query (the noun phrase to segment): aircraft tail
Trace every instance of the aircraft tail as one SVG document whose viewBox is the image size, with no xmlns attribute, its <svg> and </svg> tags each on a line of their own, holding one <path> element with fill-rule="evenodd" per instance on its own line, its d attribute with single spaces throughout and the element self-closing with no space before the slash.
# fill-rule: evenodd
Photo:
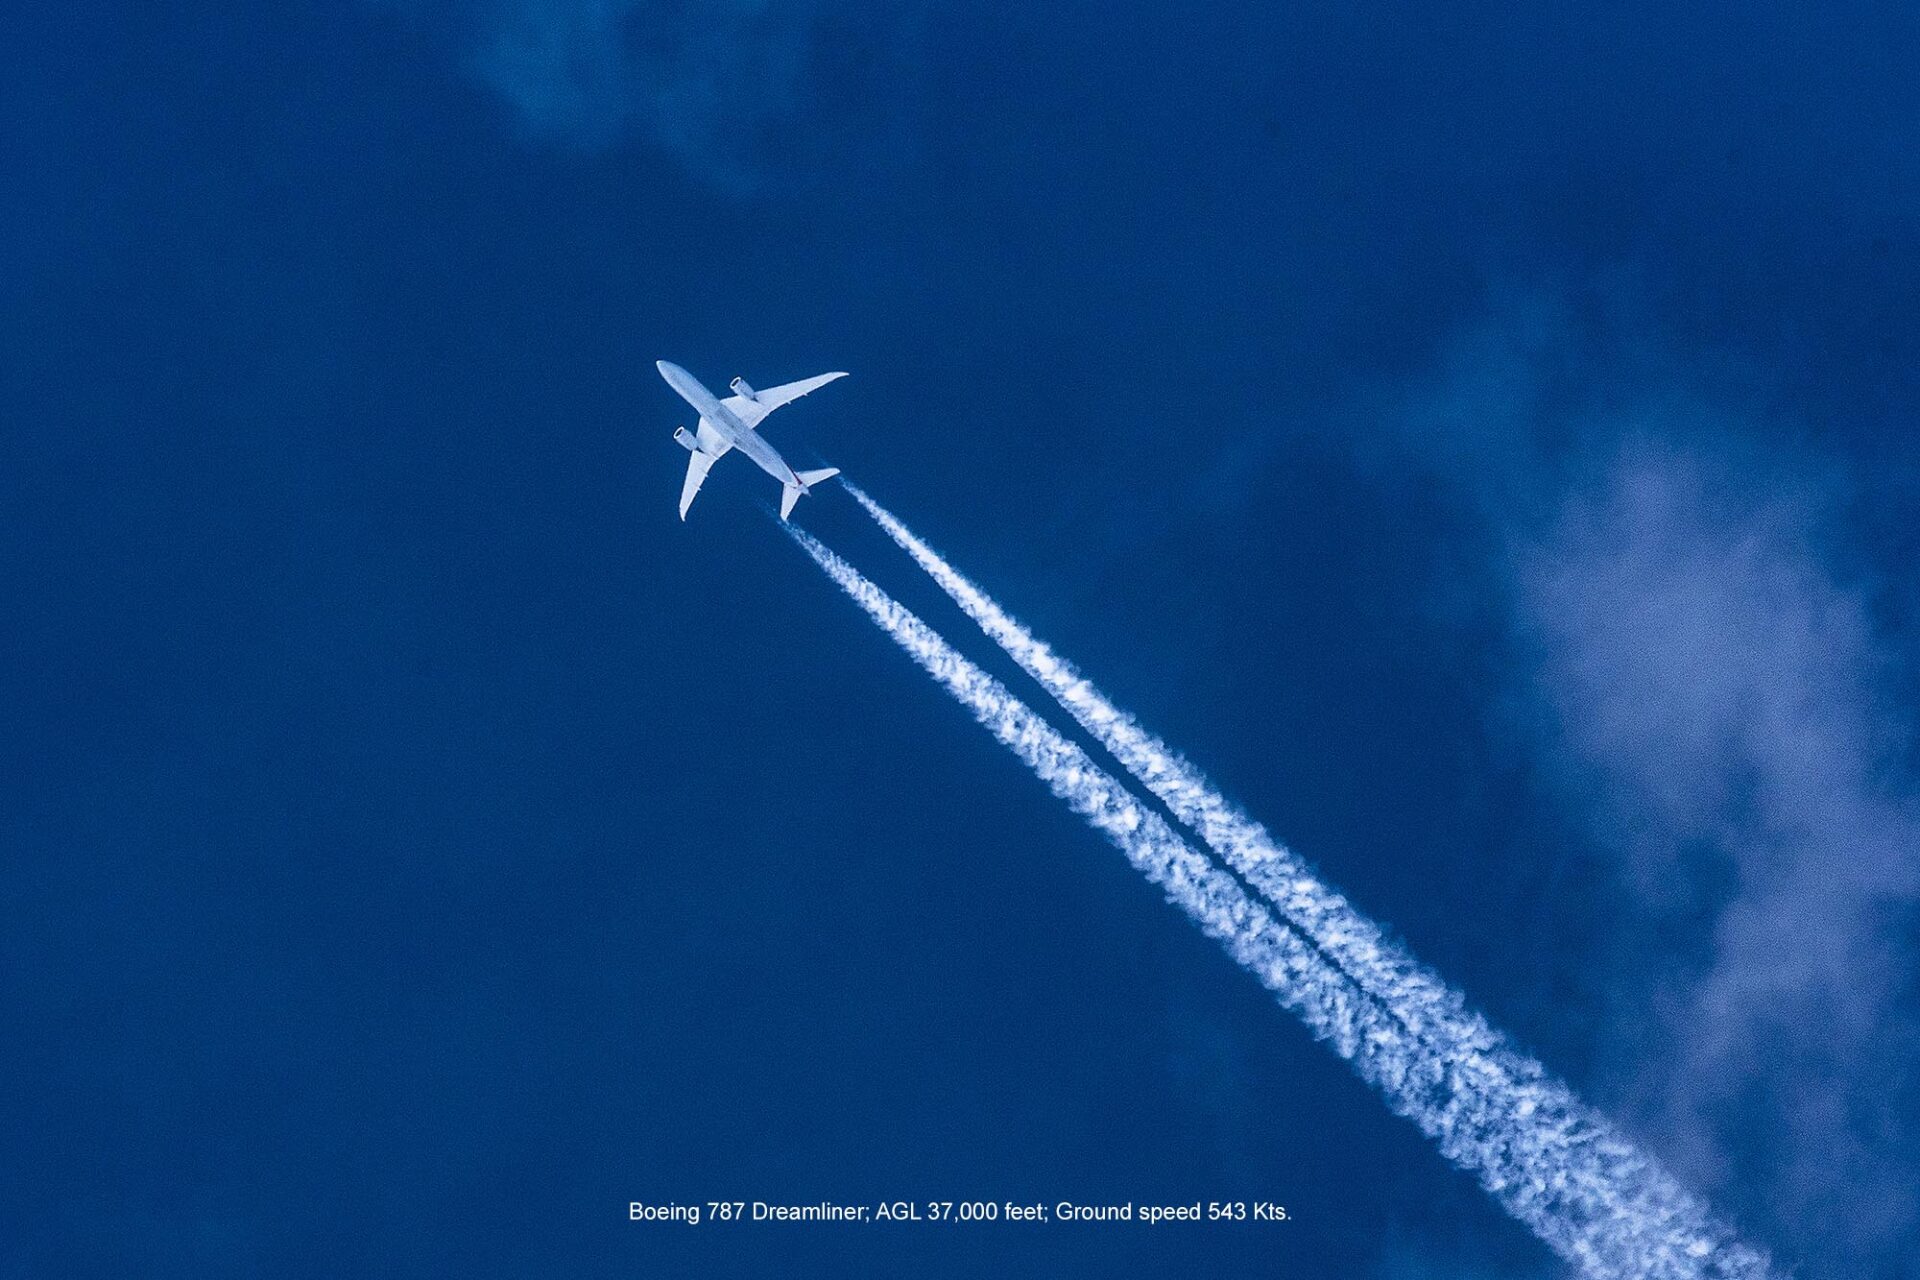
<svg viewBox="0 0 1920 1280">
<path fill-rule="evenodd" d="M 795 474 L 799 484 L 783 485 L 780 517 L 784 520 L 788 518 L 799 497 L 809 491 L 812 486 L 840 474 L 838 468 L 827 468 L 818 470 L 802 471 Z"/>
</svg>

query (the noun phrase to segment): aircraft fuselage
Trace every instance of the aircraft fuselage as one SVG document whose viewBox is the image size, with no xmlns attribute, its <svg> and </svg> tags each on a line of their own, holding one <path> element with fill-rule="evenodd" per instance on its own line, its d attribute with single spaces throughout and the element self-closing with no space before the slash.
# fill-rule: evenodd
<svg viewBox="0 0 1920 1280">
<path fill-rule="evenodd" d="M 660 360 L 657 367 L 663 378 L 700 416 L 698 435 L 703 451 L 719 454 L 735 448 L 784 485 L 798 486 L 800 482 L 793 470 L 767 441 L 755 431 L 747 427 L 692 374 L 672 362 Z M 710 441 L 724 446 L 717 449 L 710 447 Z"/>
</svg>

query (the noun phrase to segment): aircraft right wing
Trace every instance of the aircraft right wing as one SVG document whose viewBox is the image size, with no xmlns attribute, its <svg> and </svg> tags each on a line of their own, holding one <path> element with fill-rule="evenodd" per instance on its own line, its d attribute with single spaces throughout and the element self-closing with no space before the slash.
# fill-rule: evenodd
<svg viewBox="0 0 1920 1280">
<path fill-rule="evenodd" d="M 730 410 L 751 430 L 773 411 L 835 380 L 847 376 L 846 372 L 833 372 L 755 392 L 751 397 L 736 394 L 726 398 L 721 402 Z"/>
<path fill-rule="evenodd" d="M 690 506 L 716 459 L 713 455 L 697 451 L 690 451 L 688 467 L 684 480 L 679 507 L 680 518 L 684 521 Z"/>
</svg>

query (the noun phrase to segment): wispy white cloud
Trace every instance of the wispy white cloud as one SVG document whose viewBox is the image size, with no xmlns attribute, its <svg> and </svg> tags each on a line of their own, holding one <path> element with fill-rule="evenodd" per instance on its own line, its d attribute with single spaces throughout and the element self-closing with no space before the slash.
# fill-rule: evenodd
<svg viewBox="0 0 1920 1280">
<path fill-rule="evenodd" d="M 638 139 L 681 160 L 688 171 L 725 188 L 752 188 L 772 169 L 793 161 L 807 97 L 807 80 L 817 49 L 816 30 L 826 15 L 825 0 L 383 0 L 445 32 L 460 60 L 510 108 L 517 126 L 529 140 L 592 151 Z M 882 20 L 855 29 L 865 38 L 881 39 L 893 26 Z"/>
<path fill-rule="evenodd" d="M 1903 655 L 1875 619 L 1887 597 L 1855 545 L 1848 510 L 1886 501 L 1838 460 L 1809 453 L 1800 433 L 1704 386 L 1736 382 L 1724 366 L 1691 378 L 1643 325 L 1598 339 L 1559 308 L 1532 298 L 1456 344 L 1437 378 L 1390 410 L 1420 467 L 1445 473 L 1491 534 L 1487 581 L 1515 647 L 1508 701 L 1490 722 L 1536 764 L 1556 802 L 1613 861 L 1619 946 L 1607 963 L 1612 998 L 1595 1041 L 1619 1102 L 1694 1182 L 1743 1207 L 1743 1218 L 1814 1275 L 1882 1274 L 1920 1243 L 1914 1115 L 1920 1092 L 1906 1065 L 1920 1055 L 1920 1008 L 1912 976 L 1916 894 L 1920 892 L 1920 786 L 1905 760 L 1915 724 L 1889 679 Z"/>
<path fill-rule="evenodd" d="M 1861 1247 L 1856 1263 L 1919 1233 L 1910 1140 L 1896 1142 L 1889 1093 L 1920 1050 L 1920 1027 L 1911 1000 L 1913 902 L 1920 885 L 1920 807 L 1898 761 L 1910 716 L 1877 682 L 1882 662 L 1866 592 L 1839 579 L 1820 552 L 1823 496 L 1796 478 L 1664 440 L 1626 438 L 1593 481 L 1568 495 L 1551 524 L 1516 548 L 1515 623 L 1536 657 L 1532 672 L 1546 742 L 1594 817 L 1601 842 L 1619 851 L 1639 906 L 1651 919 L 1703 921 L 1706 946 L 1674 967 L 1683 976 L 1656 1007 L 1662 1045 L 1639 1086 L 1653 1123 L 1690 1143 L 1675 1155 L 1719 1183 L 1756 1164 L 1765 1170 L 1766 1202 L 1785 1230 L 1822 1240 L 1818 1255 Z"/>
<path fill-rule="evenodd" d="M 588 146 L 601 145 L 632 129 L 689 158 L 730 171 L 747 162 L 763 125 L 789 109 L 805 57 L 811 5 L 760 0 L 691 0 L 679 4 L 638 0 L 500 0 L 477 39 L 472 58 L 476 72 L 514 106 L 530 131 L 544 138 Z"/>
</svg>

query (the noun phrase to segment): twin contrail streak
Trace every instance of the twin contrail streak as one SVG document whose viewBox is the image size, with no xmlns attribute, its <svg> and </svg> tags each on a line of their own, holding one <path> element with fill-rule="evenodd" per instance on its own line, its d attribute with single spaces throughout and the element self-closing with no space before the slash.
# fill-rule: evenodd
<svg viewBox="0 0 1920 1280">
<path fill-rule="evenodd" d="M 1301 861 L 1223 797 L 1201 773 L 1104 695 L 868 494 L 848 481 L 845 486 L 892 539 L 997 643 L 1139 781 L 1332 958 L 1360 986 L 1386 1000 L 1410 1032 L 1486 1052 L 1496 1045 L 1498 1036 L 1466 1008 L 1461 996 L 1384 936 L 1383 931 L 1315 877 Z"/>
<path fill-rule="evenodd" d="M 1464 1005 L 1464 1001 L 1227 801 L 1190 765 L 1119 709 L 861 490 L 847 486 L 876 520 L 990 635 L 1181 821 L 1191 826 L 1267 903 L 1255 900 L 1072 743 L 844 561 L 797 529 L 793 536 L 886 631 L 1076 810 L 1116 842 L 1134 863 L 1375 1087 L 1555 1251 L 1597 1278 L 1767 1276 L 1766 1261 L 1713 1222 L 1703 1203 Z"/>
<path fill-rule="evenodd" d="M 1365 1040 L 1380 1033 L 1399 1034 L 1376 1010 L 1306 974 L 1325 965 L 1294 934 L 1276 922 L 1267 908 L 1250 900 L 1230 876 L 1180 838 L 1167 823 L 994 678 L 960 654 L 916 616 L 803 530 L 787 525 L 788 532 L 873 620 L 1074 810 L 1108 838 L 1201 927 L 1272 988 L 1319 1035 L 1331 1040 L 1345 1057 L 1368 1056 Z"/>
</svg>

